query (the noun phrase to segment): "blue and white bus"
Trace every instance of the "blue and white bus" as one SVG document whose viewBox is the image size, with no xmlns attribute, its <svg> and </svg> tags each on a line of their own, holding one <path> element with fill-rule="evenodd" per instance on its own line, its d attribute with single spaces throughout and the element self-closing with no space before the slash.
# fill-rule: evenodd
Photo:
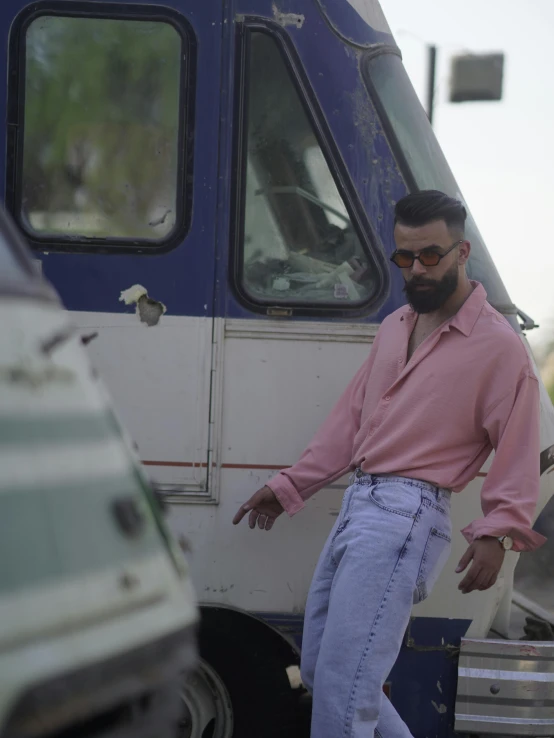
<svg viewBox="0 0 554 738">
<path fill-rule="evenodd" d="M 201 637 L 202 668 L 184 687 L 191 720 L 182 736 L 291 736 L 299 701 L 297 671 L 305 598 L 316 559 L 341 505 L 342 482 L 319 492 L 303 515 L 280 523 L 271 536 L 253 536 L 230 525 L 235 509 L 278 470 L 294 462 L 368 352 L 381 320 L 404 303 L 401 274 L 389 270 L 395 201 L 411 190 L 434 188 L 462 196 L 405 71 L 399 51 L 377 0 L 111 0 L 3 0 L 0 10 L 0 136 L 6 143 L 0 150 L 6 203 L 83 334 L 94 335 L 88 348 L 151 477 L 168 503 L 168 524 L 188 548 L 195 585 L 204 604 Z M 511 555 L 495 590 L 462 597 L 451 574 L 466 544 L 460 533 L 454 540 L 452 558 L 432 597 L 416 607 L 400 658 L 385 688 L 416 738 L 453 736 L 460 638 L 487 639 L 492 629 L 503 638 L 515 638 L 512 602 L 517 555 Z M 549 707 L 531 706 L 523 691 L 517 709 L 470 680 L 466 695 L 459 693 L 456 728 L 465 733 L 509 732 L 534 710 L 534 735 L 553 734 Z M 490 301 L 523 337 L 529 321 L 511 301 L 471 216 L 467 233 L 472 245 L 470 275 L 484 284 Z M 543 392 L 540 510 L 546 506 L 554 485 L 554 411 Z M 480 515 L 479 490 L 487 468 L 454 502 L 454 531 Z M 517 596 L 531 614 L 541 612 L 541 603 L 531 603 L 522 578 Z M 527 565 L 543 577 L 545 549 Z M 512 663 L 512 673 L 549 662 L 540 652 L 535 665 Z M 491 640 L 487 658 L 494 660 L 497 646 Z M 510 683 L 512 697 L 522 684 Z"/>
</svg>

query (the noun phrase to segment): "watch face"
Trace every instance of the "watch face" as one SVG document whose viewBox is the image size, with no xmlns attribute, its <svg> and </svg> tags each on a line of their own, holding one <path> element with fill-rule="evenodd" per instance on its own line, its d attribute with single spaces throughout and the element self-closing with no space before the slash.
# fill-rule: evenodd
<svg viewBox="0 0 554 738">
<path fill-rule="evenodd" d="M 511 550 L 513 547 L 513 540 L 512 538 L 508 536 L 504 536 L 503 541 L 502 539 L 502 544 L 505 550 Z"/>
</svg>

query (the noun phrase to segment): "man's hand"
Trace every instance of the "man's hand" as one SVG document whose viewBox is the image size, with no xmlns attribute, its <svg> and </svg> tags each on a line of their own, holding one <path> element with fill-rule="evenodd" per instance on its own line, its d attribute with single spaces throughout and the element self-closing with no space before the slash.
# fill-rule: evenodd
<svg viewBox="0 0 554 738">
<path fill-rule="evenodd" d="M 469 547 L 456 568 L 456 574 L 464 571 L 472 560 L 474 560 L 467 574 L 457 587 L 465 594 L 477 590 L 484 591 L 494 585 L 504 560 L 505 552 L 498 540 L 491 537 L 484 537 L 474 541 Z"/>
<path fill-rule="evenodd" d="M 249 514 L 249 528 L 254 529 L 257 524 L 260 529 L 268 531 L 272 528 L 276 518 L 284 512 L 284 509 L 272 490 L 267 486 L 259 490 L 243 505 L 239 509 L 233 520 L 233 524 L 237 525 L 248 512 Z"/>
</svg>

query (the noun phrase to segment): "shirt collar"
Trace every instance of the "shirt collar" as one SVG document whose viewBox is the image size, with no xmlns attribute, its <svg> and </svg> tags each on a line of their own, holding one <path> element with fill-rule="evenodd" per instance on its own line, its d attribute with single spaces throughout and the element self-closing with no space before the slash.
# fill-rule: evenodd
<svg viewBox="0 0 554 738">
<path fill-rule="evenodd" d="M 456 314 L 444 325 L 443 330 L 448 330 L 454 327 L 467 337 L 470 335 L 478 319 L 486 300 L 487 296 L 486 292 L 482 284 L 474 280 L 470 280 L 473 290 Z M 416 313 L 410 305 L 406 305 L 401 314 L 401 320 L 415 320 Z"/>
<path fill-rule="evenodd" d="M 487 297 L 486 292 L 482 284 L 473 280 L 469 280 L 474 289 L 458 311 L 449 322 L 450 327 L 456 328 L 467 337 L 470 335 L 481 313 Z"/>
</svg>

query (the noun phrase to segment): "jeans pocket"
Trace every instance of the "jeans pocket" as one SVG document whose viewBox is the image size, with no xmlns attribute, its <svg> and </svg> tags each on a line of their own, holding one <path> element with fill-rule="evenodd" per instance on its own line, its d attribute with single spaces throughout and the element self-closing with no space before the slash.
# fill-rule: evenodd
<svg viewBox="0 0 554 738">
<path fill-rule="evenodd" d="M 440 531 L 436 528 L 432 527 L 429 533 L 418 573 L 416 589 L 414 593 L 414 604 L 421 602 L 429 596 L 449 556 L 451 547 L 451 539 L 449 534 Z"/>
<path fill-rule="evenodd" d="M 422 498 L 421 490 L 417 486 L 405 484 L 380 482 L 369 487 L 368 492 L 369 499 L 380 508 L 385 511 L 413 519 L 417 514 L 421 506 Z"/>
</svg>

